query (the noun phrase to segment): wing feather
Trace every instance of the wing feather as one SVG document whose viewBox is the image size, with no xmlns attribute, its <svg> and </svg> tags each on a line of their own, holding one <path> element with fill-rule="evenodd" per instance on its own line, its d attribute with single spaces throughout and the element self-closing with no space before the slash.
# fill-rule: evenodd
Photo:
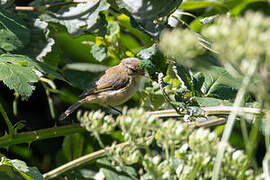
<svg viewBox="0 0 270 180">
<path fill-rule="evenodd" d="M 106 91 L 120 89 L 126 86 L 130 81 L 130 79 L 127 73 L 122 71 L 122 68 L 120 68 L 117 66 L 116 66 L 109 69 L 98 79 L 88 88 L 85 90 L 83 92 L 80 96 L 81 97 L 85 97 L 92 94 L 95 94 Z"/>
</svg>

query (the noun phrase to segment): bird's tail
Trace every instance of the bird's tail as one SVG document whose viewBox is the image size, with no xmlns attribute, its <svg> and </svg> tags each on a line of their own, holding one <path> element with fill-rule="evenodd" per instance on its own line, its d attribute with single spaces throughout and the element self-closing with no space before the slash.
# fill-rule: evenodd
<svg viewBox="0 0 270 180">
<path fill-rule="evenodd" d="M 74 104 L 69 107 L 65 112 L 60 115 L 59 120 L 63 120 L 64 119 L 68 116 L 76 109 L 82 104 L 86 102 L 86 99 L 83 99 Z"/>
</svg>

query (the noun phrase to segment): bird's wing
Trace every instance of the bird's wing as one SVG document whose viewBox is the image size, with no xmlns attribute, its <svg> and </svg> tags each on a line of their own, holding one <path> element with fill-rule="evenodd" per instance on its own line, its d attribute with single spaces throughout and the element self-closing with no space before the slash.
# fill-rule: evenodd
<svg viewBox="0 0 270 180">
<path fill-rule="evenodd" d="M 85 97 L 89 95 L 98 93 L 110 90 L 115 90 L 120 89 L 126 86 L 130 81 L 130 77 L 125 72 L 121 72 L 122 69 L 118 69 L 114 67 L 109 69 L 100 77 L 100 78 L 93 83 L 90 87 L 83 91 L 83 93 L 79 96 L 81 97 Z"/>
</svg>

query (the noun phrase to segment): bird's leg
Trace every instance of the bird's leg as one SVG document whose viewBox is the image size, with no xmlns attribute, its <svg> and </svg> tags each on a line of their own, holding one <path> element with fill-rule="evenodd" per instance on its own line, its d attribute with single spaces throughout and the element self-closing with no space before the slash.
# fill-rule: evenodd
<svg viewBox="0 0 270 180">
<path fill-rule="evenodd" d="M 122 111 L 114 107 L 109 105 L 108 107 L 116 111 L 122 115 Z"/>
</svg>

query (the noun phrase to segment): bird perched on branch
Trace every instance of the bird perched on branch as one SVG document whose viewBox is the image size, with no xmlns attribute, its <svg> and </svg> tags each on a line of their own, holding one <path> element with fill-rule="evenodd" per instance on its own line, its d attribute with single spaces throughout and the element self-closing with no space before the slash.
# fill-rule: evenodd
<svg viewBox="0 0 270 180">
<path fill-rule="evenodd" d="M 62 120 L 66 118 L 70 114 L 82 104 L 85 103 L 91 103 L 98 104 L 102 106 L 114 108 L 112 107 L 122 104 L 131 98 L 135 93 L 138 89 L 140 80 L 143 75 L 144 77 L 144 70 L 139 63 L 139 59 L 135 58 L 125 58 L 116 66 L 110 68 L 106 70 L 104 74 L 100 77 L 88 88 L 79 96 L 83 98 L 82 99 L 68 108 L 64 113 L 62 113 L 59 119 Z"/>
</svg>

